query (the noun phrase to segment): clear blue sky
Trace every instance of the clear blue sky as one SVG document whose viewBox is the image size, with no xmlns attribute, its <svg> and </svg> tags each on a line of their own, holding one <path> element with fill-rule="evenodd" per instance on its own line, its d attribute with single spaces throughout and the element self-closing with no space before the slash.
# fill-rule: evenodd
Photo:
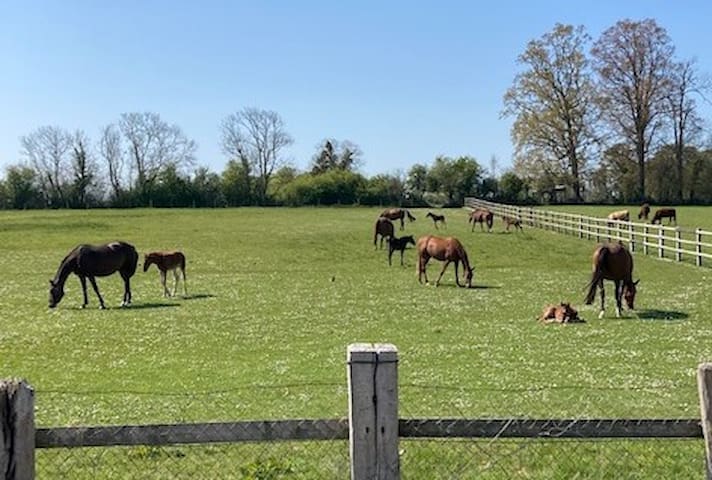
<svg viewBox="0 0 712 480">
<path fill-rule="evenodd" d="M 198 163 L 220 173 L 226 161 L 219 147 L 220 119 L 246 106 L 278 111 L 296 142 L 286 153 L 296 167 L 306 169 L 321 139 L 328 137 L 356 142 L 363 150 L 363 174 L 405 172 L 415 163 L 430 164 L 436 155 L 472 155 L 486 168 L 495 154 L 501 169 L 511 165 L 512 148 L 509 133 L 512 119 L 499 119 L 503 95 L 517 73 L 516 59 L 528 42 L 551 30 L 555 23 L 583 24 L 594 39 L 617 20 L 653 18 L 668 31 L 681 58 L 697 57 L 700 71 L 712 73 L 709 33 L 712 10 L 712 1 L 600 0 L 595 2 L 557 1 L 370 2 L 306 1 L 261 2 L 217 1 L 40 1 L 0 1 L 0 169 L 20 160 L 19 137 L 43 125 L 56 125 L 69 130 L 82 129 L 97 140 L 100 127 L 116 120 L 122 112 L 151 111 L 176 124 L 198 143 Z M 706 106 L 705 116 L 712 121 L 712 111 Z"/>
</svg>

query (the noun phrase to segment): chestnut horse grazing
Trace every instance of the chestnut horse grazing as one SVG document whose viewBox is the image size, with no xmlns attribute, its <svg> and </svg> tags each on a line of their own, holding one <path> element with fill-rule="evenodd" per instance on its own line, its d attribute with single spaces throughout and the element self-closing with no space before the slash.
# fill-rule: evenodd
<svg viewBox="0 0 712 480">
<path fill-rule="evenodd" d="M 425 216 L 431 218 L 432 218 L 435 228 L 438 229 L 438 223 L 442 223 L 445 227 L 446 225 L 445 215 L 440 215 L 434 214 L 431 212 L 427 212 L 429 213 Z"/>
<path fill-rule="evenodd" d="M 472 223 L 472 227 L 471 231 L 474 231 L 475 224 L 479 222 L 481 226 L 482 231 L 484 231 L 484 225 L 486 222 L 488 229 L 488 233 L 491 229 L 493 224 L 494 213 L 490 211 L 485 209 L 476 209 L 470 213 L 468 223 Z"/>
<path fill-rule="evenodd" d="M 377 241 L 378 235 L 382 236 L 381 237 L 380 242 L 380 248 L 383 248 L 383 241 L 385 237 L 392 238 L 394 235 L 394 226 L 392 222 L 387 218 L 383 217 L 379 217 L 376 222 L 374 228 L 374 235 L 373 242 L 376 249 L 378 248 Z"/>
<path fill-rule="evenodd" d="M 187 290 L 185 268 L 185 257 L 183 253 L 179 251 L 173 251 L 169 252 L 153 252 L 149 253 L 144 256 L 144 262 L 143 271 L 146 272 L 153 263 L 158 267 L 164 291 L 164 297 L 170 296 L 175 296 L 179 278 L 178 269 L 182 273 L 184 289 L 184 294 L 187 295 Z M 174 285 L 172 295 L 166 287 L 166 277 L 168 271 L 172 271 L 174 276 Z"/>
<path fill-rule="evenodd" d="M 634 310 L 634 302 L 638 280 L 634 282 L 632 278 L 633 266 L 633 259 L 628 250 L 620 242 L 599 245 L 594 251 L 592 259 L 593 272 L 591 280 L 587 286 L 588 290 L 585 303 L 591 305 L 595 299 L 596 287 L 600 287 L 601 299 L 601 309 L 598 317 L 603 318 L 605 305 L 605 293 L 603 280 L 614 280 L 615 288 L 616 310 L 617 317 L 621 316 L 622 301 L 624 297 L 629 309 Z"/>
<path fill-rule="evenodd" d="M 673 208 L 661 208 L 656 211 L 651 221 L 652 224 L 658 223 L 662 223 L 662 218 L 668 218 L 668 225 L 674 221 L 677 225 L 676 218 L 676 210 Z"/>
<path fill-rule="evenodd" d="M 86 278 L 89 280 L 99 300 L 100 308 L 104 309 L 105 305 L 94 278 L 110 275 L 118 271 L 124 282 L 124 293 L 121 306 L 128 306 L 131 302 L 130 278 L 134 275 L 137 266 L 138 256 L 135 248 L 130 244 L 123 242 L 114 242 L 98 246 L 80 245 L 76 247 L 62 260 L 54 278 L 50 280 L 49 301 L 49 307 L 53 308 L 60 302 L 64 295 L 64 285 L 69 274 L 73 273 L 79 277 L 83 293 L 83 309 L 88 303 L 86 284 Z"/>
<path fill-rule="evenodd" d="M 398 208 L 391 208 L 383 211 L 380 216 L 392 220 L 400 220 L 400 229 L 403 230 L 404 228 L 404 219 L 406 216 L 411 223 L 417 219 L 406 209 Z"/>
<path fill-rule="evenodd" d="M 638 219 L 643 219 L 648 220 L 648 218 L 650 211 L 650 205 L 647 203 L 643 203 L 641 206 L 638 216 Z"/>
<path fill-rule="evenodd" d="M 629 211 L 627 210 L 619 210 L 621 211 L 616 211 L 609 214 L 608 214 L 607 218 L 610 220 L 629 221 Z"/>
<path fill-rule="evenodd" d="M 430 258 L 445 262 L 439 276 L 435 283 L 437 287 L 448 265 L 453 262 L 455 263 L 455 279 L 458 286 L 471 288 L 474 274 L 469 262 L 467 254 L 463 246 L 459 240 L 454 237 L 440 237 L 427 235 L 418 239 L 416 246 L 418 261 L 417 268 L 418 280 L 422 284 L 422 278 L 425 277 L 425 283 L 428 284 L 426 269 L 427 264 Z M 458 273 L 458 266 L 461 261 L 465 272 L 466 285 L 461 285 Z"/>
</svg>

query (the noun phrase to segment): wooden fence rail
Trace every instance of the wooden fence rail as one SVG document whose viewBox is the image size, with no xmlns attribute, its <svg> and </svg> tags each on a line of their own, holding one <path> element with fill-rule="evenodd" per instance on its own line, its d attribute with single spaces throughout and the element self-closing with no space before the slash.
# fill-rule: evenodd
<svg viewBox="0 0 712 480">
<path fill-rule="evenodd" d="M 617 240 L 627 243 L 632 252 L 641 251 L 646 255 L 654 253 L 660 258 L 669 258 L 679 262 L 692 261 L 698 266 L 703 266 L 703 259 L 712 259 L 712 232 L 701 229 L 688 229 L 659 224 L 650 224 L 628 221 L 611 220 L 604 218 L 552 211 L 531 207 L 523 207 L 496 203 L 468 196 L 465 200 L 465 206 L 472 209 L 479 208 L 487 208 L 496 215 L 518 218 L 527 226 L 564 233 L 599 242 L 606 240 Z"/>
<path fill-rule="evenodd" d="M 391 345 L 354 344 L 349 346 L 348 370 L 351 409 L 349 419 L 314 420 L 253 421 L 247 422 L 45 428 L 34 429 L 32 388 L 24 381 L 0 381 L 0 418 L 0 480 L 32 480 L 34 476 L 34 448 L 64 448 L 160 445 L 317 440 L 349 440 L 351 457 L 351 479 L 400 479 L 398 439 L 402 438 L 541 439 L 620 439 L 625 438 L 652 439 L 704 439 L 707 453 L 707 478 L 712 480 L 712 364 L 701 364 L 698 369 L 698 386 L 701 414 L 700 419 L 479 419 L 399 419 L 397 405 L 397 350 Z"/>
</svg>

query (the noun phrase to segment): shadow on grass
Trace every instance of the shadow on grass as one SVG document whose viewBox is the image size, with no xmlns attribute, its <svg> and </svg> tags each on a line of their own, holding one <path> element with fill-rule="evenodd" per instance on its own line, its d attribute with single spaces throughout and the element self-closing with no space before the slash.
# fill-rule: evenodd
<svg viewBox="0 0 712 480">
<path fill-rule="evenodd" d="M 209 298 L 215 298 L 216 296 L 217 295 L 206 293 L 195 293 L 197 294 L 181 295 L 180 295 L 176 297 L 175 298 L 183 300 L 191 300 Z"/>
<path fill-rule="evenodd" d="M 125 310 L 146 309 L 150 309 L 172 307 L 178 307 L 181 305 L 178 303 L 154 302 L 146 303 L 132 304 L 128 307 L 119 307 L 121 306 L 114 307 L 110 307 L 110 309 L 115 310 Z"/>
<path fill-rule="evenodd" d="M 637 317 L 643 320 L 659 320 L 666 321 L 683 320 L 688 318 L 690 316 L 684 312 L 653 309 L 649 309 L 647 310 L 643 310 L 637 311 Z"/>
</svg>

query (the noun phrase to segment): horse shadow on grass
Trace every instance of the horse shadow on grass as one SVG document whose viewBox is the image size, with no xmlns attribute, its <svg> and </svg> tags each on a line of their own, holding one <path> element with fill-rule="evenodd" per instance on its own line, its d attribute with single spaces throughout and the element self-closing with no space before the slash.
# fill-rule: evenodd
<svg viewBox="0 0 712 480">
<path fill-rule="evenodd" d="M 195 294 L 182 295 L 175 298 L 183 300 L 193 300 L 211 298 L 216 298 L 216 295 L 208 293 L 197 293 Z"/>
<path fill-rule="evenodd" d="M 684 312 L 669 310 L 649 309 L 641 310 L 636 312 L 639 319 L 643 320 L 666 321 L 673 321 L 684 320 L 690 317 L 688 314 Z"/>
</svg>

